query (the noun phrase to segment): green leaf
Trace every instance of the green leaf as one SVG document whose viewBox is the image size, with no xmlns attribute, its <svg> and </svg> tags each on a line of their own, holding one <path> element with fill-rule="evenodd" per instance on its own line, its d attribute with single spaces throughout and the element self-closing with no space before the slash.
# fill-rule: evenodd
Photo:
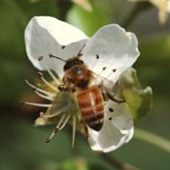
<svg viewBox="0 0 170 170">
<path fill-rule="evenodd" d="M 89 12 L 90 11 L 86 11 L 80 7 L 76 5 L 74 5 L 72 9 L 68 12 L 67 19 L 68 22 L 74 25 L 82 30 L 88 35 L 90 36 L 94 34 L 98 29 L 104 25 L 108 24 L 109 20 L 108 10 L 107 12 L 105 7 L 104 9 L 105 6 L 101 6 L 100 4 L 102 3 L 96 2 L 98 3 L 93 2 L 92 7 L 93 10 Z"/>
</svg>

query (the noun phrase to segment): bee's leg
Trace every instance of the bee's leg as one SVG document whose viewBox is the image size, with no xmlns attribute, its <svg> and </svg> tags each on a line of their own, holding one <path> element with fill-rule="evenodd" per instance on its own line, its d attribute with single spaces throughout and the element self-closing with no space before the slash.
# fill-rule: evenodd
<svg viewBox="0 0 170 170">
<path fill-rule="evenodd" d="M 87 127 L 85 125 L 85 133 L 87 139 L 89 137 Z"/>
<path fill-rule="evenodd" d="M 68 91 L 66 89 L 68 88 L 64 87 L 64 84 L 60 84 L 58 87 L 59 91 Z"/>
<path fill-rule="evenodd" d="M 126 102 L 125 99 L 120 100 L 115 98 L 114 98 L 113 94 L 110 93 L 109 90 L 106 89 L 105 86 L 104 87 L 102 83 L 100 84 L 99 85 L 99 89 L 100 87 L 103 93 L 104 95 L 105 93 L 105 96 L 109 98 L 111 100 L 117 103 L 122 103 Z"/>
<path fill-rule="evenodd" d="M 84 120 L 80 120 L 81 126 L 82 124 L 82 128 L 83 134 L 84 134 L 87 139 L 88 137 L 88 131 L 86 126 L 84 122 L 82 121 Z"/>
<path fill-rule="evenodd" d="M 126 102 L 125 99 L 119 100 L 113 97 L 113 95 L 108 92 L 106 92 L 107 95 L 109 99 L 117 103 L 122 103 Z"/>
<path fill-rule="evenodd" d="M 64 92 L 75 92 L 75 89 L 74 88 L 66 87 L 63 85 L 59 85 L 58 87 L 59 91 Z"/>
</svg>

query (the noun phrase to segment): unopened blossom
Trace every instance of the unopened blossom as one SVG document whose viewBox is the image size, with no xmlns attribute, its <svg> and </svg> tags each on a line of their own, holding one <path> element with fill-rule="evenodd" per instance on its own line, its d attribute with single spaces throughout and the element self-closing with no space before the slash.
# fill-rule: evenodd
<svg viewBox="0 0 170 170">
<path fill-rule="evenodd" d="M 136 1 L 146 2 L 148 1 L 149 2 L 158 8 L 159 12 L 159 20 L 161 24 L 165 24 L 166 20 L 167 21 L 169 13 L 170 13 L 170 0 L 130 0 L 128 1 L 138 2 Z"/>
<path fill-rule="evenodd" d="M 129 141 L 133 137 L 134 127 L 131 112 L 126 102 L 117 102 L 109 98 L 103 101 L 104 103 L 104 120 L 102 128 L 98 131 L 91 128 L 86 124 L 81 124 L 81 113 L 77 106 L 77 100 L 75 96 L 76 92 L 69 92 L 62 93 L 58 87 L 62 86 L 64 74 L 66 74 L 63 69 L 66 60 L 78 56 L 93 73 L 95 81 L 93 85 L 98 86 L 103 85 L 114 97 L 114 92 L 112 91 L 121 74 L 128 68 L 132 66 L 137 59 L 139 55 L 137 38 L 133 33 L 127 32 L 117 24 L 113 24 L 107 25 L 101 28 L 90 38 L 77 28 L 67 23 L 61 21 L 52 17 L 42 16 L 31 18 L 25 30 L 25 37 L 26 51 L 29 59 L 35 67 L 39 70 L 47 71 L 53 80 L 49 82 L 45 79 L 42 73 L 39 74 L 42 80 L 46 85 L 39 88 L 33 85 L 27 81 L 27 84 L 34 88 L 39 96 L 43 97 L 49 100 L 52 104 L 39 104 L 39 106 L 47 107 L 46 113 L 41 113 L 39 118 L 35 121 L 37 125 L 45 125 L 51 123 L 58 122 L 56 129 L 50 138 L 59 130 L 61 130 L 66 124 L 66 123 L 72 119 L 73 131 L 73 139 L 72 143 L 74 146 L 75 132 L 75 128 L 83 129 L 84 133 L 88 139 L 91 149 L 96 151 L 109 152 L 118 148 Z M 37 105 L 34 103 L 26 102 L 28 104 Z M 61 119 L 56 121 L 56 117 L 60 117 Z M 56 56 L 56 58 L 52 58 L 49 56 Z"/>
</svg>

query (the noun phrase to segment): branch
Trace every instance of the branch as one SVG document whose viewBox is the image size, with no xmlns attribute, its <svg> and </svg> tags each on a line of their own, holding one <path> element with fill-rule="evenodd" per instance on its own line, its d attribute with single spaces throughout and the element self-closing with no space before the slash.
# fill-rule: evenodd
<svg viewBox="0 0 170 170">
<path fill-rule="evenodd" d="M 135 127 L 135 132 L 134 137 L 137 139 L 142 140 L 156 146 L 165 151 L 169 153 L 170 153 L 170 141 L 167 139 L 162 137 L 155 134 L 142 129 L 136 128 Z"/>
<path fill-rule="evenodd" d="M 113 157 L 109 155 L 104 153 L 100 153 L 100 157 L 102 158 L 111 165 L 115 167 L 120 170 L 138 170 L 140 169 L 128 163 L 124 162 L 122 162 Z"/>
</svg>

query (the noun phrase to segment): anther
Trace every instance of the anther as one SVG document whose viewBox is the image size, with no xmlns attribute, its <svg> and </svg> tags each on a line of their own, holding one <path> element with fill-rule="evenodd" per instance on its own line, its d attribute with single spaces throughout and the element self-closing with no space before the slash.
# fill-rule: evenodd
<svg viewBox="0 0 170 170">
<path fill-rule="evenodd" d="M 116 72 L 116 69 L 111 70 L 114 72 Z"/>
<path fill-rule="evenodd" d="M 38 72 L 38 75 L 41 77 L 43 77 L 43 73 L 42 72 Z"/>
<path fill-rule="evenodd" d="M 20 101 L 19 103 L 20 105 L 24 105 L 26 103 L 24 101 Z"/>
<path fill-rule="evenodd" d="M 110 118 L 107 120 L 111 121 L 112 119 L 112 117 L 108 117 Z"/>
<path fill-rule="evenodd" d="M 44 112 L 40 112 L 40 117 L 44 116 Z"/>
<path fill-rule="evenodd" d="M 24 80 L 26 84 L 27 85 L 33 89 L 37 90 L 36 89 L 36 86 L 32 85 L 27 79 Z"/>
<path fill-rule="evenodd" d="M 49 143 L 51 140 L 48 138 L 46 138 L 45 141 L 45 143 Z"/>
<path fill-rule="evenodd" d="M 84 54 L 80 53 L 76 56 L 80 57 Z"/>
<path fill-rule="evenodd" d="M 43 58 L 43 56 L 40 56 L 38 59 L 38 61 L 41 61 Z"/>
<path fill-rule="evenodd" d="M 110 113 L 111 112 L 113 112 L 115 111 L 111 108 L 109 108 Z"/>
</svg>

